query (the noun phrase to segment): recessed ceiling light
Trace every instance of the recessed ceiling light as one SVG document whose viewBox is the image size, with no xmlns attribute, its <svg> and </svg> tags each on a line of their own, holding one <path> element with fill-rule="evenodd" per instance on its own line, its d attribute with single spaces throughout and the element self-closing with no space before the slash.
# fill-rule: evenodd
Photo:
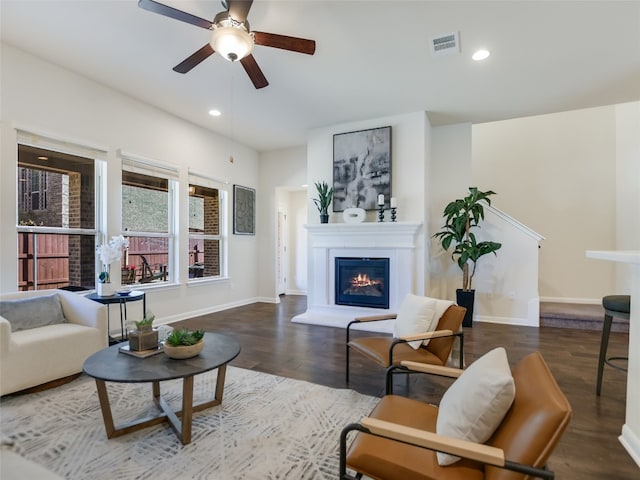
<svg viewBox="0 0 640 480">
<path fill-rule="evenodd" d="M 208 112 L 209 114 L 210 115 L 216 117 L 221 116 L 221 112 L 220 111 L 216 109 L 213 109 Z"/>
<path fill-rule="evenodd" d="M 480 61 L 485 59 L 489 57 L 491 53 L 487 50 L 482 49 L 477 51 L 472 55 L 472 59 L 476 61 Z"/>
</svg>

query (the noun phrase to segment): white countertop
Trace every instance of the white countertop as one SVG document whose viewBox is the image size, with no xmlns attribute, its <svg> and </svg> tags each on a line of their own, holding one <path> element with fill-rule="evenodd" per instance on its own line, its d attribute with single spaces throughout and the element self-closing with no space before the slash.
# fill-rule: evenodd
<svg viewBox="0 0 640 480">
<path fill-rule="evenodd" d="M 640 264 L 640 250 L 620 251 L 602 251 L 588 250 L 585 255 L 590 258 L 606 260 L 625 263 L 636 264 Z"/>
</svg>

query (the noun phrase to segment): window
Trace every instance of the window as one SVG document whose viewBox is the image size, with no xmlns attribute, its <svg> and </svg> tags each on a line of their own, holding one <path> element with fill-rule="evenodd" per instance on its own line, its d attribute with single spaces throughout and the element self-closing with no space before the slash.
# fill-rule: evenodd
<svg viewBox="0 0 640 480">
<path fill-rule="evenodd" d="M 17 176 L 18 180 L 17 231 L 18 291 L 71 287 L 94 288 L 95 283 L 96 193 L 96 159 L 101 153 L 88 148 L 54 141 L 23 132 L 19 132 Z"/>
<path fill-rule="evenodd" d="M 148 161 L 135 158 L 131 156 L 123 155 L 122 190 L 122 225 L 123 235 L 129 239 L 129 247 L 123 258 L 121 276 L 122 284 L 145 284 L 169 282 L 175 277 L 174 251 L 175 247 L 174 194 L 178 170 Z"/>
<path fill-rule="evenodd" d="M 189 179 L 190 183 L 189 188 L 189 279 L 209 278 L 226 276 L 226 263 L 225 258 L 226 245 L 224 208 L 226 191 L 220 189 L 216 182 L 200 175 L 190 174 Z"/>
</svg>

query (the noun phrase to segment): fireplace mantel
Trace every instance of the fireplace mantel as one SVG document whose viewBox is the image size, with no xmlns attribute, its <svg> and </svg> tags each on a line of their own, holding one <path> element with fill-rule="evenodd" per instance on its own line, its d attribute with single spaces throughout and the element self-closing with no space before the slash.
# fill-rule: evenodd
<svg viewBox="0 0 640 480">
<path fill-rule="evenodd" d="M 344 223 L 322 224 L 305 225 L 310 235 L 312 248 L 333 247 L 353 247 L 358 248 L 369 247 L 414 248 L 417 236 L 423 224 L 415 222 L 365 222 L 352 224 Z"/>
<path fill-rule="evenodd" d="M 296 317 L 295 321 L 344 327 L 353 317 L 397 312 L 400 303 L 408 293 L 415 293 L 416 285 L 423 283 L 424 268 L 419 268 L 418 239 L 423 224 L 416 222 L 365 222 L 351 224 L 347 223 L 315 224 L 305 226 L 309 234 L 309 276 L 307 297 L 308 303 L 307 312 Z M 389 309 L 377 309 L 339 305 L 335 304 L 335 257 L 355 257 L 388 258 L 390 262 L 389 274 L 390 288 Z"/>
</svg>

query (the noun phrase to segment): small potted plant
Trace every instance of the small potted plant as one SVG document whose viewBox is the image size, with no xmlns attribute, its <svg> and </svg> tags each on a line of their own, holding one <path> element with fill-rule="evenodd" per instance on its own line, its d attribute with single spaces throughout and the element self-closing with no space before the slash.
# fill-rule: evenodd
<svg viewBox="0 0 640 480">
<path fill-rule="evenodd" d="M 152 327 L 155 316 L 152 312 L 148 312 L 143 319 L 135 322 L 135 330 L 129 331 L 129 348 L 134 351 L 141 351 L 153 349 L 158 349 L 158 331 L 153 329 Z"/>
<path fill-rule="evenodd" d="M 463 322 L 463 326 L 468 327 L 472 326 L 473 311 L 475 292 L 472 288 L 472 282 L 479 258 L 490 253 L 497 255 L 496 252 L 503 244 L 490 241 L 478 242 L 471 228 L 479 228 L 480 221 L 484 219 L 484 205 L 491 205 L 490 196 L 496 193 L 490 190 L 485 192 L 479 191 L 477 187 L 469 187 L 469 195 L 461 199 L 457 199 L 449 203 L 444 210 L 445 223 L 439 231 L 432 236 L 439 240 L 444 250 L 449 250 L 453 245 L 452 260 L 457 263 L 463 274 L 462 283 L 462 288 L 456 290 L 457 304 L 468 309 Z"/>
<path fill-rule="evenodd" d="M 179 359 L 184 359 L 193 357 L 198 355 L 204 346 L 204 342 L 203 338 L 205 333 L 203 330 L 191 330 L 184 328 L 181 329 L 173 330 L 164 343 L 164 351 L 170 358 Z"/>
<path fill-rule="evenodd" d="M 328 182 L 315 182 L 315 186 L 318 194 L 318 198 L 313 199 L 314 202 L 319 211 L 320 215 L 320 222 L 324 224 L 324 223 L 328 223 L 329 216 L 328 209 L 333 197 L 333 188 L 330 188 L 327 183 Z"/>
</svg>

